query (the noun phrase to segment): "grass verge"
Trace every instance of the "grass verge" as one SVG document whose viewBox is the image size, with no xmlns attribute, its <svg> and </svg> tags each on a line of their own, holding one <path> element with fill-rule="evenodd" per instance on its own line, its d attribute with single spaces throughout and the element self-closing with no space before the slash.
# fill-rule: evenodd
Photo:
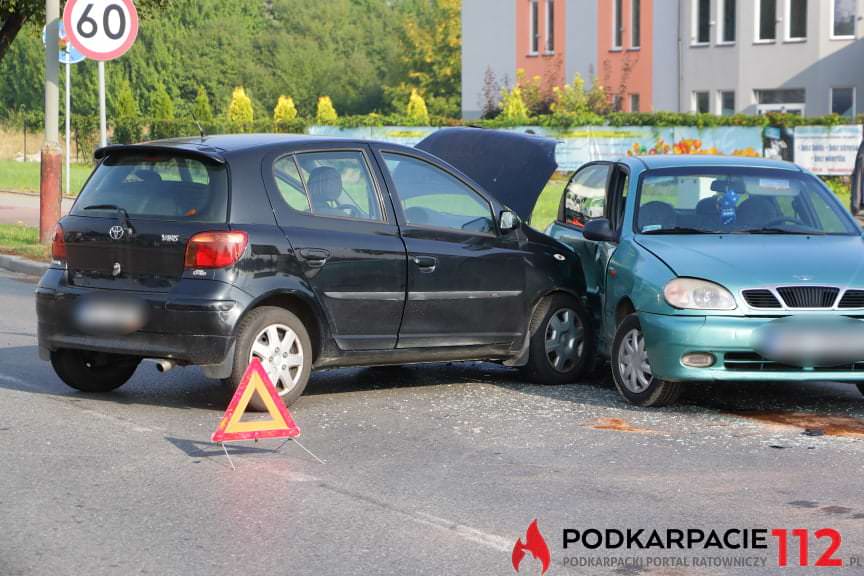
<svg viewBox="0 0 864 576">
<path fill-rule="evenodd" d="M 40 185 L 40 164 L 36 162 L 19 162 L 12 160 L 0 160 L 0 191 L 28 192 L 35 193 L 39 191 Z M 85 164 L 71 164 L 71 185 L 72 195 L 77 195 L 80 191 L 92 170 L 92 166 Z M 65 167 L 64 165 L 61 181 L 65 194 Z"/>
<path fill-rule="evenodd" d="M 50 247 L 40 244 L 39 239 L 38 228 L 25 226 L 14 224 L 0 224 L 0 253 L 16 255 L 39 261 L 46 261 L 50 260 Z"/>
</svg>

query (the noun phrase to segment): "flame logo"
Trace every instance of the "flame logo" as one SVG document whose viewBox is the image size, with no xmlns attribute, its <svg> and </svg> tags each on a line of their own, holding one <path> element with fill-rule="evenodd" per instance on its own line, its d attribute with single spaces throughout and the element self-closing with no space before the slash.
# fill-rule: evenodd
<svg viewBox="0 0 864 576">
<path fill-rule="evenodd" d="M 551 557 L 549 549 L 545 539 L 539 529 L 536 518 L 528 527 L 525 537 L 525 542 L 523 543 L 521 538 L 516 541 L 512 553 L 512 562 L 514 570 L 518 573 L 520 565 L 526 554 L 526 552 L 530 552 L 534 559 L 542 562 L 542 570 L 541 575 L 545 575 L 548 570 L 551 563 Z"/>
</svg>

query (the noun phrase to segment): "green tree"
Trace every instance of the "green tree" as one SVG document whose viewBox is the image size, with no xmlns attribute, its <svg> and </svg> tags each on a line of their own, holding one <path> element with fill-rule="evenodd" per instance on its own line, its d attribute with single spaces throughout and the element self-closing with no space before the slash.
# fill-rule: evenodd
<svg viewBox="0 0 864 576">
<path fill-rule="evenodd" d="M 151 97 L 150 110 L 150 115 L 154 120 L 167 121 L 174 120 L 175 116 L 174 103 L 164 86 L 161 82 L 157 84 L 156 89 Z"/>
<path fill-rule="evenodd" d="M 408 80 L 396 86 L 395 92 L 402 95 L 402 101 L 412 85 L 425 94 L 432 113 L 438 115 L 457 116 L 459 112 L 461 88 L 461 4 L 459 0 L 410 0 L 405 3 L 403 26 L 403 62 L 408 70 Z"/>
<path fill-rule="evenodd" d="M 199 85 L 193 105 L 192 112 L 194 119 L 201 123 L 210 123 L 213 119 L 213 112 L 210 103 L 209 97 L 204 87 Z"/>
<path fill-rule="evenodd" d="M 114 104 L 114 140 L 120 143 L 127 144 L 136 142 L 141 140 L 142 134 L 142 130 L 139 107 L 134 95 L 129 81 L 123 78 L 120 82 Z"/>
<path fill-rule="evenodd" d="M 254 120 L 254 112 L 252 102 L 244 88 L 241 86 L 234 89 L 228 108 L 227 116 L 230 123 L 241 129 L 246 129 L 250 128 Z"/>
<path fill-rule="evenodd" d="M 320 125 L 333 125 L 337 123 L 338 119 L 338 115 L 330 97 L 328 96 L 322 96 L 318 98 L 316 114 L 316 123 Z"/>
</svg>

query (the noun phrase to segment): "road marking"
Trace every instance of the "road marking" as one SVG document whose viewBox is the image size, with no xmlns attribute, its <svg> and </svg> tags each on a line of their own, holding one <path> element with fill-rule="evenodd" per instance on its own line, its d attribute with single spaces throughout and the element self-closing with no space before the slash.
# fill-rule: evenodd
<svg viewBox="0 0 864 576">
<path fill-rule="evenodd" d="M 425 513 L 406 510 L 369 496 L 335 486 L 325 482 L 321 482 L 317 486 L 351 498 L 362 501 L 389 512 L 398 514 L 416 523 L 435 528 L 455 535 L 465 540 L 491 548 L 497 551 L 506 552 L 510 551 L 515 541 L 482 531 L 454 521 L 441 518 Z"/>
</svg>

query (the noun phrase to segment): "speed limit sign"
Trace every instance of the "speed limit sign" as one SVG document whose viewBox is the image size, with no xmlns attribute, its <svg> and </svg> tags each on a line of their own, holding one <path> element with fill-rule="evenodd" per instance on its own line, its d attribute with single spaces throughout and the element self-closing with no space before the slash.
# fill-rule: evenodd
<svg viewBox="0 0 864 576">
<path fill-rule="evenodd" d="M 68 0 L 64 10 L 63 21 L 71 43 L 85 56 L 90 59 L 102 61 L 112 60 L 121 56 L 131 47 L 137 36 L 139 23 L 137 11 L 132 0 Z"/>
</svg>

